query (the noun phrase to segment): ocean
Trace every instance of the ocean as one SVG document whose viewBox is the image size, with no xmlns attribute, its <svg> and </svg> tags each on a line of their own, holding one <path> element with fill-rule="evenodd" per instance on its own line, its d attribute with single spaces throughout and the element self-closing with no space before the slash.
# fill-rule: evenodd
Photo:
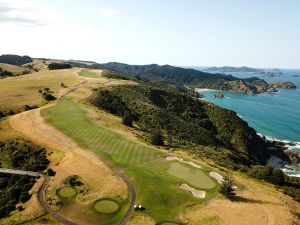
<svg viewBox="0 0 300 225">
<path fill-rule="evenodd" d="M 278 89 L 279 92 L 274 94 L 267 94 L 249 95 L 230 92 L 216 91 L 219 93 L 223 93 L 226 97 L 222 99 L 218 98 L 214 98 L 215 91 L 202 92 L 204 99 L 217 105 L 234 111 L 252 127 L 259 133 L 269 138 L 285 141 L 289 141 L 296 142 L 297 146 L 292 149 L 300 152 L 300 69 L 280 69 L 283 75 L 276 77 L 264 77 L 263 74 L 247 73 L 227 73 L 240 78 L 259 77 L 269 82 L 282 81 L 289 81 L 295 83 L 298 88 L 296 89 Z M 298 165 L 293 172 L 289 171 L 289 175 L 300 175 L 300 166 Z M 202 68 L 194 68 L 195 69 L 206 71 Z"/>
</svg>

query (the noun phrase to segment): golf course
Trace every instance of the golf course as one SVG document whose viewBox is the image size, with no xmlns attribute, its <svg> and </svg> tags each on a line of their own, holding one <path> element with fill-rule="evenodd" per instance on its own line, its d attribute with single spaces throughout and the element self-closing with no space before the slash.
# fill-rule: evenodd
<svg viewBox="0 0 300 225">
<path fill-rule="evenodd" d="M 134 185 L 137 191 L 137 199 L 136 204 L 142 205 L 145 213 L 154 218 L 157 223 L 161 223 L 164 221 L 171 221 L 175 223 L 180 223 L 179 214 L 187 206 L 200 203 L 217 195 L 218 191 L 218 183 L 207 174 L 211 171 L 206 167 L 202 165 L 200 169 L 180 162 L 168 161 L 165 159 L 168 154 L 145 144 L 141 142 L 132 140 L 119 134 L 108 127 L 100 124 L 84 109 L 82 104 L 77 102 L 71 98 L 67 98 L 52 107 L 42 110 L 42 115 L 48 123 L 52 125 L 73 139 L 82 148 L 95 153 L 116 171 L 124 169 L 126 174 Z M 189 192 L 178 187 L 181 183 L 186 183 L 192 187 L 206 192 L 206 198 L 202 199 L 196 198 Z M 97 210 L 102 210 L 103 206 L 99 202 L 93 207 Z M 122 206 L 128 208 L 128 203 Z M 116 207 L 111 204 L 112 210 Z"/>
</svg>

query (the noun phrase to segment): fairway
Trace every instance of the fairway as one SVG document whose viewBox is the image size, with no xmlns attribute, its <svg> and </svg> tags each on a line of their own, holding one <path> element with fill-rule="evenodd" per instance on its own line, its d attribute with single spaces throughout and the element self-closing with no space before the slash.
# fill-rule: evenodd
<svg viewBox="0 0 300 225">
<path fill-rule="evenodd" d="M 215 187 L 215 184 L 213 180 L 199 169 L 196 169 L 190 166 L 182 165 L 184 164 L 177 162 L 175 162 L 170 164 L 170 169 L 169 167 L 168 171 L 171 175 L 175 176 L 184 180 L 188 183 L 197 188 L 210 189 Z"/>
<path fill-rule="evenodd" d="M 179 184 L 187 181 L 168 172 L 174 162 L 166 161 L 165 154 L 144 144 L 130 140 L 96 122 L 88 116 L 87 112 L 71 99 L 68 98 L 63 101 L 50 108 L 42 110 L 42 114 L 46 119 L 46 121 L 54 126 L 76 141 L 82 148 L 91 150 L 100 155 L 109 163 L 125 169 L 127 175 L 134 184 L 136 188 L 138 197 L 137 204 L 141 204 L 146 208 L 145 212 L 154 218 L 157 223 L 177 219 L 180 212 L 186 206 L 199 203 L 204 200 L 195 199 L 189 192 L 178 188 Z M 217 194 L 217 186 L 210 184 L 208 180 L 201 185 L 214 188 L 207 190 L 207 198 L 211 198 Z M 201 173 L 196 173 L 195 177 L 199 175 L 198 180 L 206 176 Z M 189 165 L 182 165 L 183 170 L 189 171 Z"/>
<path fill-rule="evenodd" d="M 119 204 L 115 201 L 112 199 L 102 199 L 98 201 L 93 206 L 96 211 L 100 213 L 107 213 L 107 214 L 116 212 L 119 208 Z"/>
<path fill-rule="evenodd" d="M 93 78 L 98 78 L 102 77 L 101 72 L 101 70 L 92 70 L 84 69 L 80 72 L 80 76 L 88 77 Z"/>
</svg>

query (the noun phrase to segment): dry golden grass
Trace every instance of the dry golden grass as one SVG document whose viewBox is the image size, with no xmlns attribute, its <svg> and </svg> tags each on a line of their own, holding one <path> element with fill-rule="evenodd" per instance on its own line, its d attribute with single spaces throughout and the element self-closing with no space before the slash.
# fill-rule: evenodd
<svg viewBox="0 0 300 225">
<path fill-rule="evenodd" d="M 23 67 L 14 65 L 2 63 L 0 63 L 0 68 L 2 68 L 4 70 L 11 72 L 15 75 L 23 74 L 21 73 L 26 69 Z"/>
<path fill-rule="evenodd" d="M 237 225 L 241 224 L 246 225 L 296 225 L 300 222 L 297 218 L 293 216 L 291 212 L 300 210 L 299 204 L 289 198 L 289 197 L 282 194 L 277 191 L 270 185 L 265 185 L 259 182 L 253 180 L 240 177 L 236 177 L 238 181 L 246 186 L 245 190 L 237 192 L 239 199 L 239 201 L 232 202 L 226 199 L 215 199 L 210 201 L 204 205 L 200 206 L 192 207 L 182 216 L 187 223 L 192 225 L 201 224 L 214 225 L 212 224 L 233 225 Z"/>
<path fill-rule="evenodd" d="M 142 213 L 136 212 L 135 211 L 132 217 L 128 223 L 128 225 L 154 225 L 156 224 L 154 220 L 150 217 Z"/>
<path fill-rule="evenodd" d="M 62 88 L 60 84 L 63 82 L 67 86 L 71 87 L 79 83 L 80 81 L 77 75 L 79 69 L 71 69 L 67 70 L 42 70 L 38 72 L 26 75 L 15 77 L 6 78 L 0 80 L 0 110 L 7 109 L 18 110 L 22 108 L 25 104 L 32 105 L 41 105 L 43 102 L 41 95 L 38 91 L 39 89 L 43 89 L 46 87 L 50 88 L 54 93 L 55 96 L 59 96 L 61 91 L 62 93 L 67 88 Z"/>
</svg>

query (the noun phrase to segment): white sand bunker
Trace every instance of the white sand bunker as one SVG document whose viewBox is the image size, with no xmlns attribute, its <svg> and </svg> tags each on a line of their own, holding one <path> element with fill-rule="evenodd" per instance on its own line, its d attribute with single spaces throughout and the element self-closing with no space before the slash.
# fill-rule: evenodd
<svg viewBox="0 0 300 225">
<path fill-rule="evenodd" d="M 214 172 L 210 172 L 209 175 L 214 178 L 216 179 L 219 184 L 222 184 L 224 180 L 223 178 L 224 177 L 219 174 L 220 173 Z M 237 186 L 233 185 L 235 186 L 232 186 L 233 189 L 237 189 Z"/>
<path fill-rule="evenodd" d="M 201 166 L 196 164 L 193 162 L 189 161 L 185 161 L 182 159 L 175 156 L 170 156 L 165 158 L 167 159 L 165 160 L 172 161 L 170 160 L 175 160 L 189 165 L 196 168 L 201 168 Z"/>
<path fill-rule="evenodd" d="M 215 172 L 210 172 L 209 175 L 214 178 L 216 179 L 219 184 L 222 184 L 224 180 L 223 179 L 223 175 L 222 177 L 219 173 Z"/>
<path fill-rule="evenodd" d="M 195 189 L 184 183 L 185 184 L 182 184 L 179 186 L 180 188 L 191 192 L 194 197 L 203 198 L 205 198 L 206 192 L 204 191 L 202 191 Z"/>
</svg>

